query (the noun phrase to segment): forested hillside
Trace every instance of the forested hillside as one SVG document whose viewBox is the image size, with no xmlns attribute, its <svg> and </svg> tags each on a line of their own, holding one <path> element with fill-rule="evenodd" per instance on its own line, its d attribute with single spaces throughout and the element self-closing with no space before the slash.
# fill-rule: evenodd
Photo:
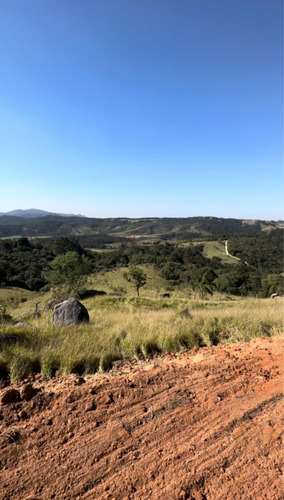
<svg viewBox="0 0 284 500">
<path fill-rule="evenodd" d="M 85 218 L 74 216 L 66 217 L 49 215 L 44 217 L 30 218 L 16 217 L 4 215 L 0 217 L 0 237 L 21 236 L 35 237 L 44 236 L 77 236 L 95 234 L 107 234 L 115 236 L 157 236 L 162 239 L 173 238 L 181 240 L 185 239 L 188 240 L 219 236 L 221 237 L 235 234 L 260 232 L 264 227 L 273 228 L 277 228 L 279 223 L 272 221 L 247 221 L 236 219 L 230 219 L 211 217 L 165 218 L 144 218 L 140 219 L 120 218 L 110 218 L 106 219 L 90 218 Z"/>
<path fill-rule="evenodd" d="M 230 237 L 228 242 L 229 248 L 229 252 L 233 255 L 239 258 L 244 262 L 248 262 L 252 266 L 256 267 L 260 271 L 275 273 L 281 273 L 283 270 L 283 237 L 284 235 L 283 230 L 279 229 L 273 231 L 256 234 L 240 235 L 235 235 Z"/>
</svg>

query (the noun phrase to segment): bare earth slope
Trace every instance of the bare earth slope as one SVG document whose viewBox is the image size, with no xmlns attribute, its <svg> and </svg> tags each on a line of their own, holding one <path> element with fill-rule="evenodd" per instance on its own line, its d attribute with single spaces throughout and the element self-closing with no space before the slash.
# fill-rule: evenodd
<svg viewBox="0 0 284 500">
<path fill-rule="evenodd" d="M 160 499 L 215 499 L 283 499 L 282 478 L 282 393 L 283 377 L 282 338 L 257 339 L 248 344 L 220 345 L 173 356 L 168 355 L 145 363 L 127 363 L 106 376 L 88 376 L 85 383 L 78 386 L 74 377 L 56 378 L 49 381 L 35 381 L 34 386 L 42 389 L 30 400 L 1 406 L 1 421 L 0 458 L 1 462 L 0 499 L 89 499 Z M 13 386 L 20 390 L 24 385 Z"/>
</svg>

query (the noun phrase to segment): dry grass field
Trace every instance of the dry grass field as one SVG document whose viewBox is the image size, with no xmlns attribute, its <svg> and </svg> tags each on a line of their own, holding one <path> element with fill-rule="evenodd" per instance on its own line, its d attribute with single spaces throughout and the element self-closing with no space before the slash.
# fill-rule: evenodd
<svg viewBox="0 0 284 500">
<path fill-rule="evenodd" d="M 74 373 L 91 373 L 110 369 L 114 361 L 123 359 L 140 358 L 146 359 L 151 356 L 166 352 L 179 352 L 195 347 L 250 340 L 257 337 L 272 337 L 283 333 L 283 298 L 276 299 L 230 298 L 219 294 L 207 300 L 200 300 L 193 298 L 186 298 L 186 294 L 181 292 L 168 299 L 159 299 L 157 289 L 153 288 L 148 294 L 146 288 L 139 298 L 129 293 L 120 297 L 103 296 L 82 301 L 90 313 L 90 323 L 74 327 L 55 327 L 52 322 L 52 311 L 43 309 L 50 298 L 50 294 L 38 294 L 25 292 L 25 302 L 19 290 L 15 290 L 15 300 L 8 302 L 8 311 L 14 320 L 0 325 L 0 340 L 2 344 L 0 359 L 0 371 L 2 375 L 9 374 L 12 381 L 26 378 L 30 373 L 41 372 L 43 376 L 51 376 L 56 370 L 63 374 Z M 37 302 L 41 311 L 40 318 L 25 319 L 22 315 L 34 309 Z M 15 321 L 28 321 L 28 326 L 21 328 L 14 327 Z M 13 337 L 15 342 L 6 341 L 9 336 Z M 116 283 L 112 272 L 112 283 Z M 6 298 L 8 290 L 4 290 Z M 96 284 L 100 286 L 99 279 Z"/>
</svg>

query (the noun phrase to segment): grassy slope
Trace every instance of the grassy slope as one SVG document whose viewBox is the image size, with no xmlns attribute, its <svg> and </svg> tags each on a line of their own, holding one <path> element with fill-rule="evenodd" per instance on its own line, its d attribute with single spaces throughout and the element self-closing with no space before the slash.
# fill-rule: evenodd
<svg viewBox="0 0 284 500">
<path fill-rule="evenodd" d="M 10 373 L 12 380 L 27 377 L 30 373 L 39 371 L 48 376 L 58 369 L 65 373 L 75 372 L 86 373 L 109 369 L 115 359 L 138 357 L 165 351 L 177 352 L 181 350 L 204 344 L 245 340 L 260 336 L 273 336 L 281 333 L 283 329 L 282 313 L 283 307 L 283 299 L 272 300 L 266 299 L 236 299 L 226 300 L 226 296 L 216 295 L 209 300 L 200 301 L 192 298 L 187 299 L 184 291 L 176 292 L 174 297 L 166 300 L 158 298 L 157 287 L 163 286 L 153 269 L 145 267 L 149 275 L 148 288 L 143 290 L 140 298 L 136 298 L 130 285 L 122 279 L 122 269 L 94 277 L 93 285 L 107 291 L 122 283 L 128 292 L 124 297 L 98 297 L 83 301 L 90 314 L 90 324 L 74 327 L 54 327 L 52 323 L 52 311 L 45 311 L 39 319 L 29 320 L 30 326 L 19 330 L 9 324 L 0 326 L 0 335 L 11 333 L 24 337 L 24 343 L 3 347 L 0 356 L 0 374 Z M 31 294 L 27 302 L 16 304 L 10 311 L 14 317 L 34 308 L 35 302 L 41 302 L 41 307 L 50 299 L 50 294 Z M 8 290 L 1 289 L 0 297 L 7 296 Z M 16 288 L 15 295 L 20 293 Z"/>
<path fill-rule="evenodd" d="M 174 236 L 177 232 L 181 235 L 185 232 L 200 234 L 204 235 L 204 239 L 209 236 L 223 234 L 242 233 L 248 230 L 258 232 L 269 227 L 279 227 L 279 223 L 271 221 L 245 221 L 234 219 L 228 219 L 212 217 L 168 218 L 147 218 L 137 219 L 117 218 L 99 219 L 95 218 L 69 217 L 50 215 L 44 217 L 28 218 L 5 216 L 0 216 L 0 235 L 4 237 L 9 236 L 21 235 L 28 236 L 43 236 L 97 234 L 101 233 L 117 235 L 158 235 L 165 234 Z"/>
<path fill-rule="evenodd" d="M 204 244 L 204 248 L 203 252 L 206 257 L 211 258 L 215 256 L 215 257 L 219 257 L 223 262 L 231 264 L 236 264 L 236 260 L 231 257 L 227 256 L 225 253 L 225 248 L 224 244 L 223 244 L 218 241 L 206 241 L 201 243 Z"/>
<path fill-rule="evenodd" d="M 93 288 L 106 291 L 107 293 L 112 292 L 123 292 L 123 290 L 129 295 L 135 295 L 134 286 L 123 278 L 123 274 L 128 268 L 119 268 L 106 272 L 100 273 L 90 279 L 89 284 L 90 288 Z M 140 268 L 143 269 L 147 276 L 147 282 L 145 286 L 140 289 L 140 296 L 143 297 L 147 296 L 154 297 L 159 297 L 160 294 L 166 291 L 168 284 L 166 280 L 160 277 L 157 270 L 151 265 L 139 265 Z"/>
</svg>

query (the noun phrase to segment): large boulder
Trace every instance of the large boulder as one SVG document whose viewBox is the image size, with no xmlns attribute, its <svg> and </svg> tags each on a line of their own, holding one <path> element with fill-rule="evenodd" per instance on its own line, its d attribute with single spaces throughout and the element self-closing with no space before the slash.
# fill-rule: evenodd
<svg viewBox="0 0 284 500">
<path fill-rule="evenodd" d="M 89 315 L 87 310 L 82 303 L 75 299 L 68 299 L 56 305 L 54 309 L 53 316 L 53 323 L 58 324 L 75 325 L 84 322 L 89 322 Z"/>
</svg>

